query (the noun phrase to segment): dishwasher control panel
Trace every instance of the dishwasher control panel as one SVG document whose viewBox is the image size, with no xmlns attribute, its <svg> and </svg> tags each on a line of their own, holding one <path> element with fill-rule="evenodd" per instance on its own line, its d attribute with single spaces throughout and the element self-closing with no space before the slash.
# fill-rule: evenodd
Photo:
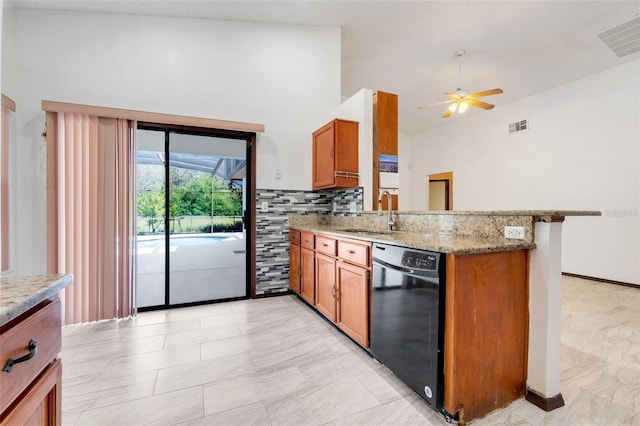
<svg viewBox="0 0 640 426">
<path fill-rule="evenodd" d="M 438 264 L 438 259 L 436 254 L 430 253 L 420 252 L 405 250 L 402 256 L 401 266 L 405 267 L 414 268 L 425 270 L 429 270 L 433 271 L 437 270 Z"/>
</svg>

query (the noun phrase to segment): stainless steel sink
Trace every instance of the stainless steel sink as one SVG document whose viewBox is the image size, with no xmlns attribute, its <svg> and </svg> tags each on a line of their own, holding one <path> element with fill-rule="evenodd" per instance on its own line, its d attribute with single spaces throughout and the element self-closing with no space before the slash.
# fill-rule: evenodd
<svg viewBox="0 0 640 426">
<path fill-rule="evenodd" d="M 402 231 L 377 231 L 361 229 L 342 229 L 338 231 L 345 232 L 354 233 L 362 235 L 391 235 L 396 233 L 400 233 Z"/>
</svg>

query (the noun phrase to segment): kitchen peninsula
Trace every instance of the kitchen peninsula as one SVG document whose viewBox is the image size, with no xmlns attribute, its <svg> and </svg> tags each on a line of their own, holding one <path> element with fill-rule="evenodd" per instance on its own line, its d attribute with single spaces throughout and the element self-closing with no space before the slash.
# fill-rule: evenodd
<svg viewBox="0 0 640 426">
<path fill-rule="evenodd" d="M 529 401 L 548 411 L 563 405 L 559 387 L 560 313 L 561 300 L 560 278 L 561 225 L 566 216 L 599 216 L 598 211 L 536 211 L 470 211 L 404 212 L 394 213 L 394 230 L 388 230 L 387 218 L 368 211 L 358 216 L 291 216 L 288 222 L 293 235 L 299 233 L 322 242 L 350 243 L 367 242 L 375 247 L 382 244 L 441 253 L 446 257 L 446 296 L 444 320 L 444 395 L 442 408 L 462 423 L 482 416 L 524 395 Z M 523 239 L 505 239 L 506 226 L 515 227 L 524 232 Z M 335 252 L 337 264 L 350 263 Z M 367 349 L 368 339 L 353 339 Z M 313 305 L 314 300 L 308 296 L 304 300 Z M 337 293 L 336 301 L 340 299 L 338 284 Z M 368 315 L 376 315 L 369 308 Z"/>
<path fill-rule="evenodd" d="M 3 369 L 0 373 L 0 424 L 32 424 L 55 425 L 61 424 L 61 362 L 58 356 L 61 349 L 61 330 L 62 324 L 61 303 L 58 297 L 59 291 L 72 283 L 73 279 L 71 275 L 42 275 L 40 276 L 12 277 L 0 279 L 0 359 Z"/>
</svg>

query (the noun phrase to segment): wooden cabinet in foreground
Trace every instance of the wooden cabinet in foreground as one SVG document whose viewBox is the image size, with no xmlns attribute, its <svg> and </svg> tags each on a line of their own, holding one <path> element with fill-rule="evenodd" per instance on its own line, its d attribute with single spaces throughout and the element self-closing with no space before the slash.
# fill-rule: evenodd
<svg viewBox="0 0 640 426">
<path fill-rule="evenodd" d="M 4 326 L 0 334 L 0 362 L 3 369 L 0 373 L 0 425 L 61 425 L 61 363 L 58 357 L 61 347 L 61 301 L 57 299 L 44 302 Z"/>
<path fill-rule="evenodd" d="M 357 187 L 359 182 L 358 165 L 358 122 L 339 119 L 335 119 L 313 133 L 313 179 L 312 184 L 313 190 L 337 188 L 350 188 Z"/>
<path fill-rule="evenodd" d="M 369 347 L 369 295 L 371 258 L 371 243 L 332 237 L 327 235 L 302 232 L 301 267 L 302 275 L 300 296 L 356 342 L 364 347 Z M 291 265 L 297 262 L 295 248 L 290 251 Z"/>
<path fill-rule="evenodd" d="M 523 395 L 526 381 L 527 360 L 528 306 L 528 250 L 505 252 L 447 256 L 445 335 L 444 407 L 451 414 L 457 413 L 467 420 L 471 420 L 503 406 Z"/>
</svg>

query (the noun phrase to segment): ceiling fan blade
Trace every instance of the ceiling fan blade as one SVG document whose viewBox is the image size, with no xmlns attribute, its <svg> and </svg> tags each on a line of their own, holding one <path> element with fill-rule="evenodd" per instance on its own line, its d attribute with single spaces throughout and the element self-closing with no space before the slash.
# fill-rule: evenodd
<svg viewBox="0 0 640 426">
<path fill-rule="evenodd" d="M 418 110 L 428 108 L 430 107 L 439 105 L 446 104 L 453 102 L 452 100 L 448 100 L 444 101 L 438 102 L 423 106 L 417 108 Z"/>
<path fill-rule="evenodd" d="M 469 105 L 481 108 L 487 110 L 494 108 L 494 105 L 484 102 L 478 100 L 466 98 L 465 100 Z"/>
<path fill-rule="evenodd" d="M 458 101 L 462 96 L 458 94 L 454 93 L 443 93 L 448 96 L 453 101 Z"/>
<path fill-rule="evenodd" d="M 453 114 L 453 110 L 452 112 L 451 109 L 447 109 L 443 115 L 442 118 L 447 118 Z"/>
<path fill-rule="evenodd" d="M 503 93 L 503 90 L 499 88 L 495 88 L 495 89 L 488 90 L 474 93 L 467 95 L 467 98 L 476 98 L 493 95 L 499 94 Z"/>
</svg>

